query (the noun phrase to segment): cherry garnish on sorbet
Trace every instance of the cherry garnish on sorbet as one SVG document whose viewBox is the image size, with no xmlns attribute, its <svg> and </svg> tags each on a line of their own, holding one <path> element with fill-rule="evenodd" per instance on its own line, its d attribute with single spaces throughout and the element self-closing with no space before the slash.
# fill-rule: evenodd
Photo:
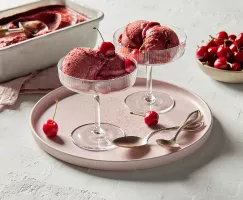
<svg viewBox="0 0 243 200">
<path fill-rule="evenodd" d="M 103 41 L 99 47 L 98 48 L 99 51 L 109 57 L 114 56 L 115 54 L 115 47 L 113 43 L 109 42 L 105 42 L 103 37 L 100 31 L 95 26 L 93 29 L 97 30 L 101 37 Z M 127 58 L 125 60 L 125 68 L 126 72 L 130 73 L 134 71 L 135 67 L 135 63 L 131 60 Z"/>
<path fill-rule="evenodd" d="M 99 47 L 98 48 L 99 51 L 107 56 L 111 56 L 115 55 L 115 47 L 113 43 L 109 42 L 105 42 L 103 37 L 100 31 L 95 26 L 93 29 L 97 30 L 101 37 L 103 41 Z"/>
</svg>

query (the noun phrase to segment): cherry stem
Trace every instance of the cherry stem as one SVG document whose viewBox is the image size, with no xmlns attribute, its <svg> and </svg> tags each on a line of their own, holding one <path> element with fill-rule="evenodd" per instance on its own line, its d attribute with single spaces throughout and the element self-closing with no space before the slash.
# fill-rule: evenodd
<svg viewBox="0 0 243 200">
<path fill-rule="evenodd" d="M 129 113 L 135 115 L 136 115 L 144 117 L 144 115 L 138 113 L 132 112 Z"/>
<path fill-rule="evenodd" d="M 55 114 L 56 116 L 57 105 L 59 101 L 57 100 L 55 100 L 56 104 L 54 113 L 52 121 L 54 122 Z"/>
<path fill-rule="evenodd" d="M 211 35 L 208 36 L 212 39 L 214 39 L 216 38 Z"/>
<path fill-rule="evenodd" d="M 238 53 L 239 51 L 238 45 L 235 45 L 237 49 Z"/>
<path fill-rule="evenodd" d="M 219 40 L 223 40 L 224 44 L 224 47 L 226 47 L 226 43 L 227 41 L 231 41 L 233 40 L 226 39 L 218 38 Z M 212 39 L 218 39 L 216 38 L 211 35 L 208 36 Z"/>
<path fill-rule="evenodd" d="M 227 63 L 230 67 L 231 68 L 232 68 L 232 64 L 228 62 Z"/>
<path fill-rule="evenodd" d="M 95 27 L 92 28 L 96 30 L 99 32 L 99 33 L 103 41 L 104 42 L 105 42 L 103 37 L 100 31 L 98 31 L 100 30 Z"/>
</svg>

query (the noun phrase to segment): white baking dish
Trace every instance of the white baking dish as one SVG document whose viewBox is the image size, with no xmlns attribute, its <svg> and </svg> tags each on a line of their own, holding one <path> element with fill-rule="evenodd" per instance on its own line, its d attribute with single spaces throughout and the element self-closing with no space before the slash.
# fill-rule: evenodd
<svg viewBox="0 0 243 200">
<path fill-rule="evenodd" d="M 97 31 L 93 29 L 94 25 L 97 28 L 104 15 L 103 12 L 93 9 L 71 0 L 42 0 L 0 12 L 0 18 L 11 16 L 20 13 L 36 8 L 51 5 L 64 5 L 78 12 L 85 14 L 90 19 L 84 22 L 61 29 L 54 32 L 50 33 L 5 47 L 0 49 L 0 82 L 4 82 L 30 73 L 42 69 L 49 67 L 57 63 L 59 59 L 66 55 L 69 51 L 78 46 L 89 47 L 95 47 L 97 36 Z"/>
</svg>

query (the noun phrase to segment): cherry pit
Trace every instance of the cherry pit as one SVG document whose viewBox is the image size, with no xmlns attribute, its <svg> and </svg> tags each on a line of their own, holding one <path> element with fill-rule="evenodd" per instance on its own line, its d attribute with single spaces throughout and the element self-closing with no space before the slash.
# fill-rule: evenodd
<svg viewBox="0 0 243 200">
<path fill-rule="evenodd" d="M 229 34 L 225 31 L 221 31 L 215 36 L 217 37 L 210 36 L 210 40 L 204 45 L 200 46 L 196 51 L 196 58 L 198 59 L 204 64 L 217 69 L 223 70 L 238 71 L 242 71 L 243 67 L 243 33 L 241 33 L 237 36 L 233 34 Z"/>
</svg>

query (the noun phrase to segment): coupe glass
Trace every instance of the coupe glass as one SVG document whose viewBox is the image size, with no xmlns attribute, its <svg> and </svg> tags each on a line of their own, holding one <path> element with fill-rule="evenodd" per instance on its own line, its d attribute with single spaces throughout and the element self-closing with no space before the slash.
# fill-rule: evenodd
<svg viewBox="0 0 243 200">
<path fill-rule="evenodd" d="M 130 55 L 134 57 L 140 65 L 146 66 L 146 91 L 141 91 L 133 93 L 126 98 L 125 101 L 126 104 L 131 111 L 142 114 L 149 110 L 153 110 L 159 113 L 163 113 L 167 112 L 173 108 L 175 103 L 174 99 L 169 95 L 163 92 L 153 91 L 152 86 L 152 67 L 159 65 L 164 65 L 176 60 L 182 56 L 185 52 L 186 40 L 186 35 L 182 29 L 169 25 L 165 25 L 172 29 L 177 35 L 179 39 L 179 45 L 172 48 L 167 49 L 163 50 L 143 50 L 134 56 L 130 53 L 135 49 L 128 48 L 119 44 L 118 40 L 120 36 L 124 31 L 125 27 L 119 29 L 114 33 L 113 37 L 114 43 L 116 47 L 117 52 L 119 52 L 125 55 Z"/>
<path fill-rule="evenodd" d="M 135 67 L 134 71 L 124 76 L 112 79 L 106 80 L 89 80 L 72 77 L 62 72 L 62 66 L 64 58 L 62 58 L 58 64 L 58 70 L 59 78 L 62 84 L 63 85 L 70 90 L 78 93 L 82 93 L 93 94 L 95 106 L 95 123 L 85 124 L 80 126 L 74 129 L 71 134 L 72 139 L 75 145 L 79 147 L 87 150 L 96 151 L 100 151 L 109 150 L 116 147 L 112 142 L 112 141 L 117 138 L 125 135 L 122 129 L 115 125 L 107 123 L 100 123 L 100 94 L 107 94 L 124 90 L 129 88 L 133 86 L 135 82 L 137 73 L 137 64 L 134 58 L 128 58 L 133 61 L 136 67 Z"/>
</svg>

